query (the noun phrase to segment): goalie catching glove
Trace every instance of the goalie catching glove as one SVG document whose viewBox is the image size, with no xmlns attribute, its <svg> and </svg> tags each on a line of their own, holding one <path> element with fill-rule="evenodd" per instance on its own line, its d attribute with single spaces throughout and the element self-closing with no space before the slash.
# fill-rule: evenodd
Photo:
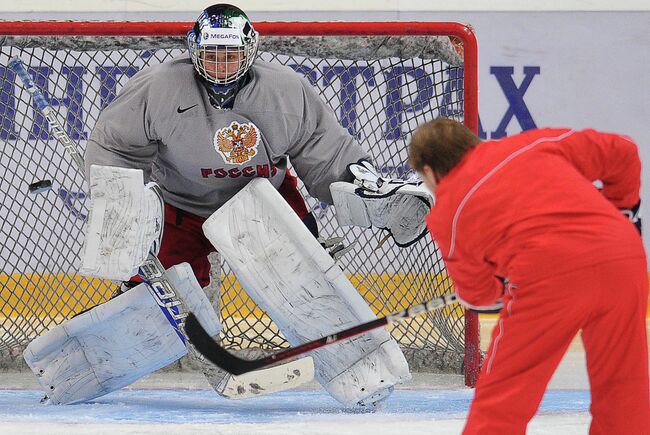
<svg viewBox="0 0 650 435">
<path fill-rule="evenodd" d="M 348 226 L 352 225 L 367 228 L 372 226 L 389 231 L 398 246 L 406 247 L 416 242 L 427 234 L 425 219 L 435 200 L 421 182 L 408 182 L 397 179 L 388 179 L 380 176 L 372 163 L 362 160 L 357 163 L 348 165 L 348 170 L 354 177 L 354 183 L 342 182 L 331 183 L 330 187 L 336 212 L 337 222 L 342 226 Z"/>
</svg>

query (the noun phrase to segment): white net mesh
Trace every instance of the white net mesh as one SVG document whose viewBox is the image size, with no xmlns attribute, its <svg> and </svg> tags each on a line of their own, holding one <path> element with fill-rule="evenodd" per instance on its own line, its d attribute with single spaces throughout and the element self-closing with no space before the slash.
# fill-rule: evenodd
<svg viewBox="0 0 650 435">
<path fill-rule="evenodd" d="M 0 353 L 17 354 L 30 340 L 80 311 L 106 300 L 117 284 L 77 276 L 86 210 L 86 185 L 63 149 L 51 135 L 44 118 L 34 107 L 26 90 L 6 66 L 10 58 L 19 55 L 57 113 L 65 128 L 82 152 L 98 115 L 132 75 L 148 65 L 164 61 L 184 51 L 183 38 L 61 37 L 6 37 L 0 40 L 0 165 L 2 169 L 0 219 L 0 261 L 2 265 L 0 276 Z M 260 58 L 284 64 L 307 77 L 334 111 L 342 125 L 368 150 L 384 176 L 408 179 L 412 172 L 406 163 L 406 144 L 416 125 L 440 115 L 463 120 L 465 97 L 463 87 L 463 61 L 446 37 L 385 36 L 365 37 L 272 37 L 262 38 Z M 383 315 L 452 291 L 436 245 L 426 238 L 409 248 L 399 249 L 381 231 L 339 228 L 331 207 L 312 198 L 302 189 L 324 237 L 345 236 L 346 243 L 357 242 L 354 252 L 345 256 L 339 263 L 376 314 Z M 413 369 L 461 372 L 467 347 L 476 350 L 476 343 L 466 347 L 464 310 L 455 306 L 399 324 L 391 332 L 403 348 Z M 221 340 L 230 347 L 273 349 L 288 346 L 273 323 L 246 295 L 225 263 L 219 289 L 213 288 L 226 326 Z M 53 180 L 53 190 L 37 195 L 28 194 L 28 184 L 43 179 Z"/>
</svg>

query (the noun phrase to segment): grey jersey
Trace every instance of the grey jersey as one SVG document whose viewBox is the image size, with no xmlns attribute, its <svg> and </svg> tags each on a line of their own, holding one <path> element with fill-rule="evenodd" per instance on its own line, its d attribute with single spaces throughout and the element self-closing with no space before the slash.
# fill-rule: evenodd
<svg viewBox="0 0 650 435">
<path fill-rule="evenodd" d="M 85 159 L 87 175 L 92 164 L 143 169 L 146 180 L 150 179 L 158 182 L 162 188 L 166 202 L 199 216 L 208 217 L 249 182 L 252 177 L 267 177 L 277 189 L 284 179 L 288 157 L 311 195 L 331 204 L 329 184 L 346 178 L 346 165 L 368 156 L 340 124 L 309 83 L 289 68 L 257 60 L 251 68 L 251 81 L 238 92 L 231 110 L 216 109 L 210 104 L 207 92 L 195 76 L 192 63 L 186 54 L 168 62 L 145 69 L 131 78 L 116 98 L 101 114 L 88 142 Z"/>
</svg>

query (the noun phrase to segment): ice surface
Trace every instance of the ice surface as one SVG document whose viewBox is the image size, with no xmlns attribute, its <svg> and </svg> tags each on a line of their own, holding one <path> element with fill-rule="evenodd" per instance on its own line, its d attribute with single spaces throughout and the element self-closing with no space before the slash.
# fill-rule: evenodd
<svg viewBox="0 0 650 435">
<path fill-rule="evenodd" d="M 186 433 L 247 434 L 261 433 L 322 434 L 385 434 L 460 433 L 472 396 L 472 390 L 397 390 L 386 403 L 384 409 L 373 413 L 346 410 L 322 390 L 304 390 L 285 392 L 244 401 L 233 401 L 218 397 L 210 390 L 191 390 L 132 389 L 115 392 L 86 404 L 62 406 L 40 405 L 41 392 L 34 390 L 5 390 L 0 392 L 0 431 L 5 434 L 44 433 L 48 434 L 153 433 L 175 434 Z M 585 433 L 588 420 L 589 393 L 583 390 L 554 390 L 548 392 L 540 409 L 540 416 L 534 426 L 540 429 L 529 433 Z M 561 431 L 556 422 L 563 424 L 568 431 Z"/>
<path fill-rule="evenodd" d="M 223 399 L 210 390 L 200 374 L 158 373 L 134 384 L 132 388 L 122 390 L 84 404 L 63 406 L 49 406 L 38 403 L 42 395 L 30 373 L 0 374 L 0 434 L 63 434 L 67 435 L 128 434 L 180 434 L 253 435 L 261 434 L 286 435 L 341 435 L 364 434 L 376 435 L 461 434 L 474 390 L 463 387 L 460 376 L 416 375 L 414 382 L 398 390 L 387 400 L 383 409 L 373 413 L 346 410 L 317 386 L 241 401 Z M 529 426 L 528 434 L 535 435 L 587 434 L 590 417 L 588 411 L 590 399 L 584 366 L 584 354 L 571 351 L 563 361 L 547 392 L 538 414 Z"/>
</svg>

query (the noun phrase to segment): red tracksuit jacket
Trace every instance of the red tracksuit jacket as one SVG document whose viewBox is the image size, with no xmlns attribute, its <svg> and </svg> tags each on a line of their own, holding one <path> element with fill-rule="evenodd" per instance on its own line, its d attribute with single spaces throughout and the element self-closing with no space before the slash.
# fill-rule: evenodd
<svg viewBox="0 0 650 435">
<path fill-rule="evenodd" d="M 603 133 L 592 130 L 574 131 L 566 129 L 537 129 L 499 140 L 483 142 L 473 149 L 440 182 L 436 191 L 436 203 L 426 221 L 433 237 L 439 245 L 449 273 L 454 280 L 458 297 L 472 307 L 492 306 L 502 297 L 503 285 L 496 277 L 502 277 L 519 284 L 611 260 L 629 258 L 645 258 L 641 240 L 634 226 L 617 209 L 633 207 L 639 200 L 641 164 L 635 144 L 625 136 Z M 591 183 L 601 179 L 603 187 L 601 192 Z"/>
</svg>

